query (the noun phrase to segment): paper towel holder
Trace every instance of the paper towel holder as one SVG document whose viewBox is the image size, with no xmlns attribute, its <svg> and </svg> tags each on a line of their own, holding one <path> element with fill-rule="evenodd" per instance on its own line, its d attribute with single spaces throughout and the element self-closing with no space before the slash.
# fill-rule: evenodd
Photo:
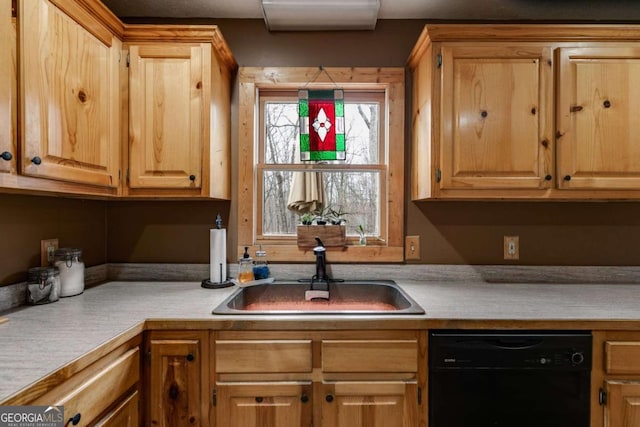
<svg viewBox="0 0 640 427">
<path fill-rule="evenodd" d="M 210 278 L 206 279 L 205 279 L 201 282 L 201 286 L 204 288 L 211 289 L 216 289 L 229 287 L 234 286 L 233 282 L 229 280 L 225 280 L 221 282 L 215 283 L 217 282 L 212 282 Z M 222 277 L 222 264 L 220 264 L 220 277 Z"/>
<path fill-rule="evenodd" d="M 221 282 L 212 282 L 211 278 L 205 279 L 201 282 L 201 287 L 209 289 L 216 289 L 229 287 L 234 285 L 233 281 L 225 280 L 221 279 L 226 275 L 223 272 L 223 265 L 221 262 L 219 265 L 220 273 L 219 277 L 220 277 Z M 219 212 L 215 219 L 216 227 L 218 230 L 222 229 L 222 218 Z"/>
</svg>

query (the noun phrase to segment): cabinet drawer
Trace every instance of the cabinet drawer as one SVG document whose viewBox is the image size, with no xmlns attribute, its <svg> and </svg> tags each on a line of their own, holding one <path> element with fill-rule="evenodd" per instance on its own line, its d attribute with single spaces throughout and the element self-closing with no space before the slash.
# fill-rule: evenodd
<svg viewBox="0 0 640 427">
<path fill-rule="evenodd" d="M 139 348 L 137 347 L 126 352 L 109 364 L 91 373 L 87 378 L 83 378 L 81 382 L 69 390 L 64 384 L 39 398 L 33 404 L 64 405 L 66 419 L 72 418 L 75 414 L 80 414 L 80 426 L 88 425 L 100 415 L 129 389 L 139 381 L 140 375 L 140 359 Z M 75 382 L 74 377 L 68 381 Z M 84 377 L 82 372 L 77 376 Z"/>
<path fill-rule="evenodd" d="M 139 415 L 138 411 L 139 399 L 139 395 L 137 391 L 135 391 L 97 423 L 92 427 L 139 427 Z"/>
<path fill-rule="evenodd" d="M 640 341 L 607 341 L 605 344 L 605 360 L 606 372 L 609 374 L 640 374 Z"/>
<path fill-rule="evenodd" d="M 418 345 L 416 340 L 322 340 L 322 372 L 394 372 L 413 373 L 418 371 Z"/>
<path fill-rule="evenodd" d="M 254 340 L 248 340 L 244 341 L 236 340 L 231 341 L 217 340 L 215 349 L 216 361 L 216 372 L 221 373 L 305 373 L 312 371 L 312 349 L 311 340 L 270 340 L 266 341 Z"/>
</svg>

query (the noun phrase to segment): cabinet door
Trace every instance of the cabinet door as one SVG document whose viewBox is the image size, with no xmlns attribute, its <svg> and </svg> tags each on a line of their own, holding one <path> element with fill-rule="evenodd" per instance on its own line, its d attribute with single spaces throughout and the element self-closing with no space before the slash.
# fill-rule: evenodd
<svg viewBox="0 0 640 427">
<path fill-rule="evenodd" d="M 398 381 L 383 382 L 379 381 L 369 382 L 340 382 L 323 384 L 322 409 L 322 427 L 414 427 L 419 424 L 419 419 L 417 397 L 417 384 Z"/>
<path fill-rule="evenodd" d="M 201 376 L 201 363 L 203 363 L 200 350 L 201 340 L 197 339 L 152 339 L 149 344 L 150 358 L 150 378 L 148 394 L 150 409 L 150 424 L 160 427 L 200 426 L 207 425 L 206 418 L 201 415 L 201 406 L 202 400 L 201 385 L 206 383 L 205 376 Z M 206 405 L 208 399 L 204 397 Z"/>
<path fill-rule="evenodd" d="M 608 400 L 605 410 L 605 426 L 610 427 L 635 427 L 640 426 L 640 382 L 634 381 L 607 381 L 606 384 Z"/>
<path fill-rule="evenodd" d="M 0 173 L 15 172 L 16 146 L 16 134 L 15 130 L 16 122 L 16 87 L 17 83 L 16 74 L 16 32 L 15 19 L 12 19 L 12 0 L 0 0 Z"/>
<path fill-rule="evenodd" d="M 210 45 L 173 44 L 168 43 L 151 45 L 132 45 L 129 50 L 130 58 L 129 99 L 130 109 L 129 162 L 129 188 L 156 188 L 173 189 L 201 187 L 202 175 L 203 136 L 207 134 L 205 126 L 208 107 L 205 97 L 209 87 Z"/>
<path fill-rule="evenodd" d="M 216 423 L 217 427 L 298 427 L 303 426 L 308 427 L 312 426 L 312 389 L 311 382 L 266 382 L 262 383 L 217 383 L 217 402 Z"/>
<path fill-rule="evenodd" d="M 441 181 L 440 190 L 515 189 L 542 189 L 551 187 L 552 159 L 552 70 L 550 49 L 542 47 L 442 47 Z"/>
<path fill-rule="evenodd" d="M 558 118 L 558 161 L 559 187 L 563 189 L 640 189 L 640 102 L 636 93 L 640 82 L 640 47 L 593 47 L 589 48 L 569 48 L 560 50 L 560 66 Z"/>
<path fill-rule="evenodd" d="M 67 5 L 74 15 L 69 15 L 46 0 L 20 0 L 20 61 L 22 108 L 21 112 L 22 146 L 21 172 L 26 175 L 116 188 L 119 184 L 119 96 L 118 73 L 119 42 L 79 6 Z"/>
</svg>

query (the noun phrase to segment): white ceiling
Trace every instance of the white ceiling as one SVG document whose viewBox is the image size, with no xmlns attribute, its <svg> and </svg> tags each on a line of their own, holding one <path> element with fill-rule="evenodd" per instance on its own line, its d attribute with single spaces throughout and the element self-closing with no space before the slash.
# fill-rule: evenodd
<svg viewBox="0 0 640 427">
<path fill-rule="evenodd" d="M 246 19 L 263 18 L 261 0 L 104 0 L 105 4 L 113 10 L 118 16 L 139 17 L 206 18 L 223 18 Z M 434 4 L 453 1 L 451 0 L 380 0 L 381 4 L 378 19 L 414 19 L 427 18 L 429 10 Z M 311 2 L 316 0 L 305 0 Z"/>
<path fill-rule="evenodd" d="M 640 0 L 380 0 L 381 4 L 378 19 L 408 19 L 468 21 L 485 20 L 527 21 L 600 22 L 640 22 Z M 142 18 L 259 19 L 263 18 L 261 0 L 102 0 L 119 18 Z M 300 0 L 315 3 L 320 0 Z"/>
</svg>

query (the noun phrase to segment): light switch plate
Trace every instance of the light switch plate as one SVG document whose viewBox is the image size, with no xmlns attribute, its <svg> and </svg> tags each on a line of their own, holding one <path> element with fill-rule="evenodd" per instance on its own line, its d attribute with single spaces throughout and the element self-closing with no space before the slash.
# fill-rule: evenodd
<svg viewBox="0 0 640 427">
<path fill-rule="evenodd" d="M 504 260 L 519 260 L 519 236 L 504 236 Z"/>
<path fill-rule="evenodd" d="M 48 266 L 52 264 L 54 259 L 54 252 L 58 247 L 59 243 L 57 238 L 53 239 L 41 240 L 41 266 Z"/>
<path fill-rule="evenodd" d="M 420 260 L 421 257 L 420 252 L 420 236 L 405 236 L 405 260 Z"/>
</svg>

